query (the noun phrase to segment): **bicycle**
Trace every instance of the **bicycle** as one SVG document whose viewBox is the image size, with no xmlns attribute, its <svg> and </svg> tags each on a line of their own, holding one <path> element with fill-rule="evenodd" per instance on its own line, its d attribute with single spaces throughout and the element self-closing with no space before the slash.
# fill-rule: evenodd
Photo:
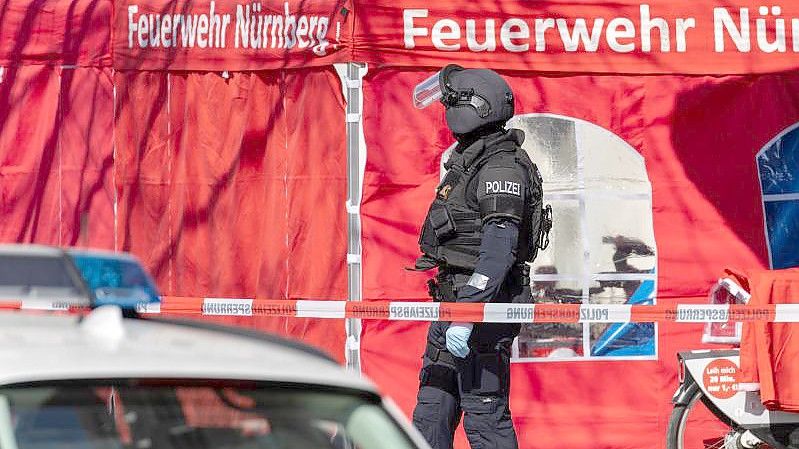
<svg viewBox="0 0 799 449">
<path fill-rule="evenodd" d="M 674 405 L 667 429 L 667 449 L 691 449 L 696 448 L 711 449 L 799 449 L 799 413 L 793 413 L 767 410 L 762 404 L 757 384 L 744 384 L 737 381 L 740 370 L 739 349 L 722 350 L 697 350 L 678 353 L 679 369 L 679 386 L 672 399 Z M 719 281 L 710 294 L 711 304 L 747 303 L 749 296 L 748 292 L 731 280 L 726 278 Z M 740 343 L 741 323 L 708 323 L 702 340 L 707 343 Z"/>
</svg>

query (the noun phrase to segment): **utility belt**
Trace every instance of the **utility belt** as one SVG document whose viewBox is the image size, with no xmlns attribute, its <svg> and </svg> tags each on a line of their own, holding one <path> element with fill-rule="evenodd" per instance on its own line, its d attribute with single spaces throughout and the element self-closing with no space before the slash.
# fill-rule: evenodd
<svg viewBox="0 0 799 449">
<path fill-rule="evenodd" d="M 435 277 L 427 281 L 428 291 L 429 296 L 436 302 L 457 302 L 457 287 L 455 277 L 456 274 L 471 275 L 471 271 L 456 269 L 444 268 Z M 508 281 L 515 285 L 524 287 L 530 285 L 530 266 L 522 262 L 513 266 L 506 278 L 506 282 Z"/>
<path fill-rule="evenodd" d="M 424 356 L 434 363 L 441 363 L 448 365 L 455 366 L 456 359 L 454 355 L 445 349 L 439 349 L 428 342 L 424 350 Z M 478 355 L 491 355 L 503 352 L 509 356 L 512 340 L 497 342 L 494 346 L 485 346 L 477 345 L 471 348 L 474 353 Z"/>
<path fill-rule="evenodd" d="M 456 364 L 456 357 L 445 349 L 440 349 L 429 343 L 426 346 L 424 356 L 426 357 L 434 363 L 441 363 L 453 366 Z M 503 351 L 510 355 L 511 343 L 510 341 L 507 342 L 497 343 L 497 345 L 493 347 L 486 346 L 484 347 L 478 345 L 477 347 L 473 348 L 475 354 L 496 354 Z"/>
</svg>

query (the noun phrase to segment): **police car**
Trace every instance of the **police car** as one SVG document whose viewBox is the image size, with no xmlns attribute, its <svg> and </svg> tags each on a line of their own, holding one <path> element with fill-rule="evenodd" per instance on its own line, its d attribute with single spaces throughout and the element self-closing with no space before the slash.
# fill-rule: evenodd
<svg viewBox="0 0 799 449">
<path fill-rule="evenodd" d="M 0 445 L 1 449 L 78 448 L 225 448 L 416 449 L 429 447 L 389 401 L 382 399 L 370 383 L 352 374 L 318 351 L 288 340 L 243 329 L 222 327 L 202 322 L 182 322 L 163 319 L 124 319 L 118 306 L 104 305 L 84 316 L 0 312 Z"/>
<path fill-rule="evenodd" d="M 0 301 L 19 301 L 24 309 L 67 309 L 70 305 L 87 306 L 91 303 L 91 294 L 80 272 L 66 252 L 58 248 L 39 245 L 0 245 Z"/>
<path fill-rule="evenodd" d="M 91 305 L 116 304 L 128 311 L 134 310 L 137 305 L 160 302 L 160 296 L 153 280 L 135 257 L 125 253 L 100 250 L 68 249 L 39 245 L 6 244 L 0 246 L 0 301 L 19 301 L 23 309 L 65 310 L 71 307 L 87 307 Z"/>
<path fill-rule="evenodd" d="M 299 343 L 258 332 L 195 321 L 181 321 L 162 318 L 125 318 L 122 307 L 107 303 L 121 292 L 113 289 L 100 296 L 106 304 L 82 314 L 57 314 L 26 310 L 0 312 L 0 449 L 76 449 L 80 448 L 171 449 L 185 448 L 212 449 L 238 448 L 301 449 L 429 449 L 426 442 L 390 401 L 381 397 L 369 382 L 349 372 L 321 352 Z M 91 295 L 78 283 L 74 288 L 96 303 L 99 295 Z M 56 252 L 38 248 L 40 257 L 60 258 Z M 100 271 L 94 274 L 106 280 L 114 275 Z M 0 272 L 10 265 L 0 263 Z"/>
</svg>

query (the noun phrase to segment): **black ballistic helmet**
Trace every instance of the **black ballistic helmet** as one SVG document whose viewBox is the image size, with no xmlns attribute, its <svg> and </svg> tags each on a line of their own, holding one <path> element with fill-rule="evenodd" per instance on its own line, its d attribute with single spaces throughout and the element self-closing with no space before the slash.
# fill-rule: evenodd
<svg viewBox="0 0 799 449">
<path fill-rule="evenodd" d="M 446 106 L 446 120 L 449 128 L 455 134 L 466 134 L 490 124 L 504 125 L 514 114 L 514 99 L 512 91 L 506 81 L 494 71 L 489 69 L 467 69 L 451 63 L 439 73 L 439 82 L 442 96 L 440 101 Z"/>
</svg>

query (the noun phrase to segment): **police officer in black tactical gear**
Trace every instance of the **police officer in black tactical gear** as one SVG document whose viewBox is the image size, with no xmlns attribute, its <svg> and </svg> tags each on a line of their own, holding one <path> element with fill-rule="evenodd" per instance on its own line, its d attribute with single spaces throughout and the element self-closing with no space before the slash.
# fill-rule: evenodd
<svg viewBox="0 0 799 449">
<path fill-rule="evenodd" d="M 530 302 L 529 265 L 539 249 L 546 246 L 551 210 L 542 206 L 542 181 L 538 170 L 521 147 L 524 137 L 523 131 L 503 127 L 514 114 L 514 96 L 508 84 L 493 70 L 471 69 L 450 65 L 417 87 L 414 96 L 417 106 L 425 106 L 440 98 L 446 109 L 446 121 L 458 143 L 445 166 L 447 173 L 438 188 L 423 225 L 420 242 L 423 254 L 416 262 L 415 270 L 438 268 L 438 274 L 427 283 L 433 300 L 448 302 Z M 519 334 L 520 324 L 443 322 L 433 322 L 429 329 L 413 422 L 434 449 L 452 449 L 454 433 L 463 413 L 465 431 L 473 449 L 510 449 L 518 447 L 509 407 L 509 362 L 512 339 Z"/>
</svg>

